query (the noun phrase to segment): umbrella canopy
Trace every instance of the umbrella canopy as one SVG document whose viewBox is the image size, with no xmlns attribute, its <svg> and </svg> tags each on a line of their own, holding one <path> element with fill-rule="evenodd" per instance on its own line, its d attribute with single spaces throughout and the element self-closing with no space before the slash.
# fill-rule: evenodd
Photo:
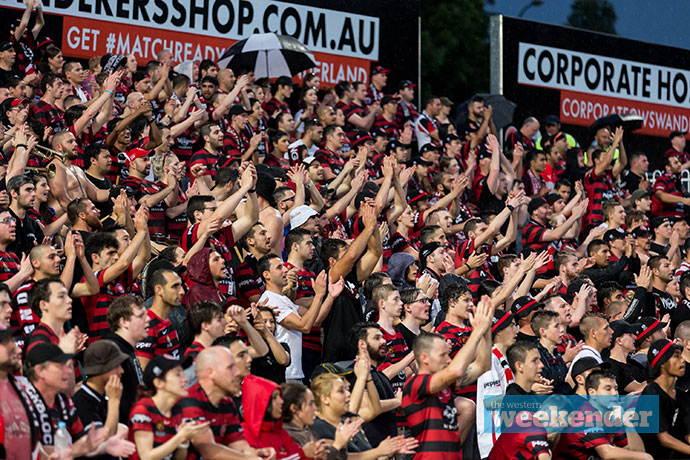
<svg viewBox="0 0 690 460">
<path fill-rule="evenodd" d="M 590 131 L 593 133 L 604 127 L 609 126 L 613 129 L 621 125 L 625 131 L 632 132 L 642 127 L 643 119 L 641 116 L 632 114 L 612 114 L 595 120 L 590 127 Z"/>
<path fill-rule="evenodd" d="M 288 75 L 293 76 L 298 73 L 316 66 L 313 55 L 303 44 L 293 37 L 271 33 L 255 34 L 243 40 L 239 41 L 225 51 L 219 60 L 217 65 L 237 70 L 244 68 L 254 69 L 255 78 L 275 78 Z"/>
<path fill-rule="evenodd" d="M 517 105 L 503 96 L 498 94 L 478 94 L 472 97 L 480 96 L 484 98 L 486 105 L 491 105 L 493 109 L 493 114 L 492 118 L 497 130 L 500 130 L 512 123 L 515 109 Z M 458 108 L 456 112 L 456 128 L 467 120 L 468 116 L 467 108 L 471 99 L 462 103 Z"/>
</svg>

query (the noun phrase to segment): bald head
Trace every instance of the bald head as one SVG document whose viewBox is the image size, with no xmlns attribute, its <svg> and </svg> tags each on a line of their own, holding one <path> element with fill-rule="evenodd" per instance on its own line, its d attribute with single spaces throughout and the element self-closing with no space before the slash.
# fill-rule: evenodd
<svg viewBox="0 0 690 460">
<path fill-rule="evenodd" d="M 31 261 L 43 259 L 50 250 L 55 250 L 52 246 L 45 244 L 39 244 L 41 245 L 34 246 L 29 253 L 29 257 Z"/>
<path fill-rule="evenodd" d="M 217 346 L 212 346 L 201 351 L 197 356 L 195 363 L 195 372 L 198 379 L 200 380 L 208 375 L 209 371 L 223 362 L 230 360 L 234 361 L 234 357 L 227 347 Z"/>
<path fill-rule="evenodd" d="M 53 138 L 51 144 L 53 149 L 58 149 L 58 147 L 64 149 L 66 142 L 74 135 L 68 130 L 63 130 L 53 135 Z"/>
</svg>

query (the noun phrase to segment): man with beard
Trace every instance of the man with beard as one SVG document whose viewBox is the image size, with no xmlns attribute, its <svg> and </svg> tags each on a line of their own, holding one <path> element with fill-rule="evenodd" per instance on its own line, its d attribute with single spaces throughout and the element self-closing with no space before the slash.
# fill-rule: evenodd
<svg viewBox="0 0 690 460">
<path fill-rule="evenodd" d="M 7 246 L 16 240 L 16 221 L 11 215 L 9 209 L 5 208 L 0 208 L 0 282 L 5 282 L 13 293 L 24 283 L 30 278 L 32 271 L 28 258 L 22 258 L 22 263 L 14 252 L 7 251 Z"/>
<path fill-rule="evenodd" d="M 628 170 L 623 171 L 622 183 L 622 187 L 632 194 L 637 190 L 649 190 L 649 182 L 644 178 L 649 168 L 649 162 L 645 153 L 641 152 L 633 152 L 629 158 L 630 166 Z"/>
<path fill-rule="evenodd" d="M 8 250 L 27 255 L 33 247 L 43 242 L 44 234 L 40 226 L 37 221 L 27 214 L 27 210 L 33 209 L 36 197 L 36 192 L 33 181 L 27 176 L 22 174 L 11 178 L 7 183 L 7 189 L 11 198 L 9 209 L 12 216 L 16 220 L 17 232 L 17 237 L 15 241 L 9 245 Z"/>
<path fill-rule="evenodd" d="M 475 136 L 481 140 L 488 134 L 498 135 L 495 125 L 492 118 L 493 108 L 487 104 L 484 98 L 477 95 L 472 98 L 468 104 L 467 109 L 467 119 L 462 123 L 458 125 L 458 133 L 464 133 L 471 131 L 476 131 Z"/>
<path fill-rule="evenodd" d="M 682 164 L 682 169 L 686 169 L 690 168 L 690 156 L 685 150 L 687 142 L 687 131 L 681 131 L 675 130 L 670 133 L 669 138 L 671 146 L 664 154 L 664 158 L 673 157 L 677 157 Z"/>
<path fill-rule="evenodd" d="M 233 460 L 257 458 L 274 459 L 276 454 L 273 448 L 255 449 L 249 446 L 243 436 L 238 409 L 230 397 L 240 393 L 240 371 L 237 361 L 228 348 L 220 346 L 213 346 L 200 352 L 195 361 L 195 369 L 198 382 L 189 389 L 189 396 L 182 399 L 177 403 L 181 411 L 182 422 L 193 421 L 210 421 L 209 429 L 191 439 L 190 453 L 193 460 L 199 458 Z"/>
<path fill-rule="evenodd" d="M 63 159 L 54 156 L 48 167 L 55 167 L 55 175 L 47 179 L 53 198 L 48 205 L 57 210 L 60 205 L 64 210 L 76 197 L 85 198 L 98 202 L 103 202 L 109 200 L 109 190 L 99 190 L 87 177 L 84 171 L 80 168 L 72 165 L 72 161 L 78 159 L 77 142 L 73 134 L 66 130 L 54 135 L 52 141 L 52 149 L 65 155 Z"/>
<path fill-rule="evenodd" d="M 176 206 L 178 194 L 177 178 L 171 169 L 165 167 L 162 181 L 167 184 L 165 188 L 146 179 L 150 172 L 151 164 L 150 156 L 155 151 L 136 148 L 127 152 L 127 165 L 129 169 L 129 176 L 119 184 L 125 187 L 130 187 L 135 193 L 135 198 L 140 205 L 146 206 L 149 210 L 148 228 L 153 240 L 160 239 L 166 235 L 165 214 L 166 209 Z"/>
<path fill-rule="evenodd" d="M 543 179 L 542 176 L 546 169 L 547 162 L 546 153 L 542 151 L 533 150 L 528 152 L 525 162 L 527 167 L 522 177 L 522 180 L 525 185 L 525 193 L 531 198 L 541 197 L 550 191 Z"/>
<path fill-rule="evenodd" d="M 652 283 L 653 287 L 652 293 L 656 310 L 656 314 L 658 318 L 662 318 L 667 314 L 673 315 L 677 308 L 674 298 L 667 291 L 667 285 L 673 278 L 673 269 L 668 259 L 663 256 L 656 256 L 650 258 L 647 264 L 652 271 L 653 275 L 653 279 Z"/>
<path fill-rule="evenodd" d="M 270 252 L 271 252 L 271 238 L 266 229 L 260 222 L 256 222 L 249 230 L 246 235 L 242 238 L 241 242 L 247 251 L 245 258 L 235 271 L 235 277 L 237 292 L 238 296 L 250 302 L 257 302 L 264 290 L 265 286 L 257 267 L 257 261 Z"/>
<path fill-rule="evenodd" d="M 21 382 L 27 381 L 24 377 L 15 377 L 21 373 L 21 366 L 19 358 L 20 352 L 19 348 L 13 339 L 16 329 L 9 329 L 3 324 L 0 328 L 0 397 L 3 402 L 0 406 L 0 417 L 5 427 L 4 439 L 0 446 L 0 454 L 7 455 L 6 459 L 17 460 L 28 460 L 32 458 L 31 453 L 37 440 L 33 436 L 30 414 L 23 402 L 24 395 Z"/>
<path fill-rule="evenodd" d="M 680 178 L 682 169 L 682 165 L 678 157 L 672 156 L 664 159 L 664 164 L 665 172 L 655 180 L 653 189 L 652 202 L 652 215 L 657 216 L 684 218 L 688 212 L 690 204 L 690 197 L 688 197 Z"/>
<path fill-rule="evenodd" d="M 400 399 L 396 398 L 396 391 L 386 373 L 379 370 L 387 360 L 387 351 L 388 347 L 386 339 L 378 324 L 371 322 L 357 323 L 350 332 L 353 349 L 358 350 L 358 359 L 366 359 L 371 365 L 369 380 L 373 380 L 381 405 L 381 413 L 375 418 L 364 424 L 363 428 L 372 447 L 377 447 L 386 437 L 393 437 L 397 435 L 395 410 L 400 406 Z M 414 355 L 410 352 L 408 357 L 402 359 L 407 363 Z M 353 387 L 355 383 L 355 376 L 353 372 L 350 382 Z M 397 302 L 401 303 L 398 295 Z M 390 287 L 394 292 L 396 288 Z"/>
<path fill-rule="evenodd" d="M 534 251 L 541 251 L 552 245 L 560 249 L 560 239 L 565 238 L 576 237 L 579 227 L 579 223 L 583 215 L 587 212 L 588 204 L 588 200 L 583 200 L 575 206 L 570 217 L 563 223 L 555 228 L 551 227 L 548 220 L 551 210 L 547 202 L 543 198 L 539 197 L 532 200 L 528 206 L 528 211 L 530 219 L 523 229 L 523 247 L 528 247 Z"/>
</svg>

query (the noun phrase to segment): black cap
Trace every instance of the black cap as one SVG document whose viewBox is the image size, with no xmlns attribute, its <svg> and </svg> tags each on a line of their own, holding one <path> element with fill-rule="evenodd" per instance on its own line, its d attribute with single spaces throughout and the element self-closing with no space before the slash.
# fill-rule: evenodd
<svg viewBox="0 0 690 460">
<path fill-rule="evenodd" d="M 381 106 L 385 105 L 392 102 L 396 103 L 400 100 L 399 99 L 397 96 L 391 95 L 384 95 L 381 101 Z"/>
<path fill-rule="evenodd" d="M 493 337 L 502 330 L 513 324 L 515 319 L 515 315 L 509 309 L 508 311 L 504 310 L 496 309 L 492 321 L 491 333 Z"/>
<path fill-rule="evenodd" d="M 356 196 L 354 201 L 355 209 L 359 210 L 360 207 L 362 202 L 364 202 L 366 198 L 372 198 L 372 199 L 376 197 L 376 193 L 371 190 L 363 190 L 359 192 L 358 192 Z"/>
<path fill-rule="evenodd" d="M 392 151 L 399 147 L 403 147 L 403 144 L 399 141 L 396 139 L 392 140 L 391 140 L 387 143 L 386 150 L 388 152 Z"/>
<path fill-rule="evenodd" d="M 18 327 L 5 327 L 4 325 L 0 325 L 0 342 L 5 342 L 22 331 L 22 329 Z"/>
<path fill-rule="evenodd" d="M 467 286 L 467 281 L 462 277 L 454 273 L 449 273 L 442 276 L 441 280 L 439 282 L 438 291 L 439 295 L 443 295 L 446 289 L 448 289 L 452 285 L 458 285 L 458 284 L 462 285 Z"/>
<path fill-rule="evenodd" d="M 657 369 L 672 357 L 676 350 L 682 351 L 683 347 L 667 338 L 656 340 L 650 347 L 647 355 L 648 359 L 648 365 L 655 370 Z"/>
<path fill-rule="evenodd" d="M 141 71 L 137 71 L 132 74 L 132 80 L 135 84 L 136 83 L 147 78 L 149 75 L 145 72 Z"/>
<path fill-rule="evenodd" d="M 276 83 L 276 87 L 279 86 L 294 86 L 294 84 L 291 78 L 287 76 L 282 76 L 277 78 Z"/>
<path fill-rule="evenodd" d="M 241 104 L 234 104 L 230 109 L 228 114 L 230 117 L 234 115 L 248 114 L 249 112 L 246 110 L 244 108 Z"/>
<path fill-rule="evenodd" d="M 650 230 L 645 226 L 638 226 L 629 233 L 635 238 L 646 237 L 650 235 Z"/>
<path fill-rule="evenodd" d="M 598 361 L 593 357 L 582 357 L 574 362 L 571 368 L 571 375 L 573 379 L 577 376 L 586 371 L 598 367 L 603 367 L 603 363 Z"/>
<path fill-rule="evenodd" d="M 668 217 L 658 216 L 653 218 L 652 218 L 650 223 L 652 229 L 655 229 L 661 226 L 666 223 L 672 223 L 670 219 Z"/>
<path fill-rule="evenodd" d="M 511 308 L 512 313 L 515 315 L 515 319 L 516 321 L 522 318 L 526 317 L 532 312 L 536 310 L 544 307 L 544 304 L 539 302 L 530 296 L 523 296 L 516 299 L 515 300 Z"/>
<path fill-rule="evenodd" d="M 117 198 L 123 190 L 124 190 L 127 196 L 131 198 L 132 197 L 134 197 L 134 191 L 131 187 L 119 185 L 112 188 L 111 189 L 109 193 L 109 197 L 112 198 Z"/>
<path fill-rule="evenodd" d="M 558 116 L 554 115 L 548 115 L 544 120 L 544 126 L 551 126 L 555 125 L 560 124 L 560 121 Z"/>
<path fill-rule="evenodd" d="M 538 197 L 531 200 L 528 206 L 528 214 L 531 215 L 535 210 L 548 203 L 545 199 L 541 197 Z"/>
<path fill-rule="evenodd" d="M 47 362 L 64 363 L 75 357 L 77 355 L 64 353 L 58 345 L 47 343 L 39 343 L 30 348 L 29 352 L 27 354 L 27 366 L 32 367 Z"/>
<path fill-rule="evenodd" d="M 430 151 L 439 151 L 439 147 L 431 143 L 426 143 L 421 147 L 419 151 L 420 155 Z"/>
<path fill-rule="evenodd" d="M 409 80 L 402 80 L 399 84 L 398 86 L 399 90 L 405 89 L 406 88 L 411 87 L 413 88 L 417 86 L 416 84 Z"/>
<path fill-rule="evenodd" d="M 370 133 L 372 138 L 381 137 L 389 138 L 389 133 L 384 130 L 384 129 L 377 127 L 378 128 L 373 128 Z"/>
<path fill-rule="evenodd" d="M 626 235 L 626 232 L 619 228 L 608 230 L 604 233 L 603 239 L 607 242 L 611 242 L 617 239 L 625 239 Z"/>
<path fill-rule="evenodd" d="M 410 205 L 417 204 L 418 202 L 426 199 L 426 200 L 430 199 L 430 196 L 425 192 L 420 192 L 412 196 L 408 195 L 408 204 Z"/>
<path fill-rule="evenodd" d="M 642 317 L 639 323 L 635 323 L 636 331 L 635 329 L 636 336 L 635 341 L 635 345 L 638 346 L 647 338 L 651 336 L 656 331 L 663 329 L 667 326 L 667 323 L 663 322 L 656 318 L 652 317 Z"/>
<path fill-rule="evenodd" d="M 84 354 L 84 365 L 83 372 L 89 376 L 93 376 L 107 373 L 129 359 L 129 356 L 121 351 L 115 343 L 109 340 L 97 340 L 88 347 Z"/>
<path fill-rule="evenodd" d="M 375 75 L 382 73 L 389 73 L 390 71 L 390 70 L 385 68 L 382 66 L 376 66 L 372 69 L 371 74 L 372 76 Z"/>
<path fill-rule="evenodd" d="M 152 389 L 153 387 L 153 380 L 156 378 L 162 378 L 166 372 L 178 366 L 186 367 L 186 363 L 191 360 L 191 356 L 189 354 L 183 361 L 168 354 L 164 355 L 155 356 L 147 365 L 143 374 L 143 383 L 147 388 Z"/>
<path fill-rule="evenodd" d="M 470 120 L 469 119 L 466 123 L 458 127 L 458 134 L 464 136 L 468 134 L 473 132 L 477 132 L 479 129 L 479 125 Z"/>
<path fill-rule="evenodd" d="M 669 139 L 673 139 L 675 137 L 682 136 L 684 137 L 687 133 L 687 131 L 683 131 L 675 130 L 671 132 L 669 136 Z"/>
<path fill-rule="evenodd" d="M 633 203 L 645 197 L 651 197 L 651 192 L 646 190 L 639 189 L 634 191 L 633 191 L 630 196 L 630 202 Z"/>
<path fill-rule="evenodd" d="M 486 147 L 487 146 L 483 145 L 478 149 L 477 154 L 477 160 L 485 159 L 487 158 L 491 158 L 492 154 Z"/>
<path fill-rule="evenodd" d="M 350 141 L 350 145 L 352 149 L 357 148 L 360 144 L 364 144 L 368 141 L 374 142 L 374 140 L 368 132 L 364 131 L 358 131 L 351 137 Z"/>
<path fill-rule="evenodd" d="M 433 163 L 424 159 L 420 157 L 416 157 L 411 159 L 411 160 L 407 162 L 407 166 L 414 166 L 418 165 L 427 166 L 431 166 L 434 164 Z"/>
<path fill-rule="evenodd" d="M 13 47 L 12 43 L 9 41 L 2 41 L 4 42 L 0 42 L 0 52 L 3 52 Z"/>
<path fill-rule="evenodd" d="M 611 327 L 613 331 L 612 340 L 612 345 L 616 339 L 620 337 L 624 334 L 632 334 L 636 336 L 638 327 L 623 320 L 617 320 L 610 323 L 610 327 Z"/>
<path fill-rule="evenodd" d="M 455 134 L 448 134 L 444 139 L 444 144 L 447 144 L 455 140 L 460 140 L 459 136 L 458 136 Z"/>
<path fill-rule="evenodd" d="M 426 260 L 436 249 L 444 247 L 440 243 L 434 242 L 429 242 L 421 247 L 419 254 L 420 261 L 422 267 L 426 267 Z"/>
</svg>

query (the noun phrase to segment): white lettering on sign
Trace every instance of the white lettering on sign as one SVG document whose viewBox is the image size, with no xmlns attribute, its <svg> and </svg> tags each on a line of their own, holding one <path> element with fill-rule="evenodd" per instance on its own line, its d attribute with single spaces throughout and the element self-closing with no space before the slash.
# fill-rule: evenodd
<svg viewBox="0 0 690 460">
<path fill-rule="evenodd" d="M 274 32 L 283 35 L 290 35 L 302 42 L 312 51 L 378 61 L 379 18 L 328 9 L 265 0 L 43 0 L 45 12 L 75 17 L 189 33 L 207 35 L 234 40 L 240 40 L 256 33 Z M 79 46 L 92 46 L 91 37 L 84 43 L 86 37 L 82 35 Z M 17 7 L 22 7 L 23 0 L 13 0 Z"/>
<path fill-rule="evenodd" d="M 567 90 L 596 95 L 685 108 L 690 101 L 690 71 L 569 50 L 525 43 L 520 43 L 518 55 L 518 83 L 528 85 Z M 603 111 L 602 107 L 572 107 L 576 111 Z"/>
</svg>

